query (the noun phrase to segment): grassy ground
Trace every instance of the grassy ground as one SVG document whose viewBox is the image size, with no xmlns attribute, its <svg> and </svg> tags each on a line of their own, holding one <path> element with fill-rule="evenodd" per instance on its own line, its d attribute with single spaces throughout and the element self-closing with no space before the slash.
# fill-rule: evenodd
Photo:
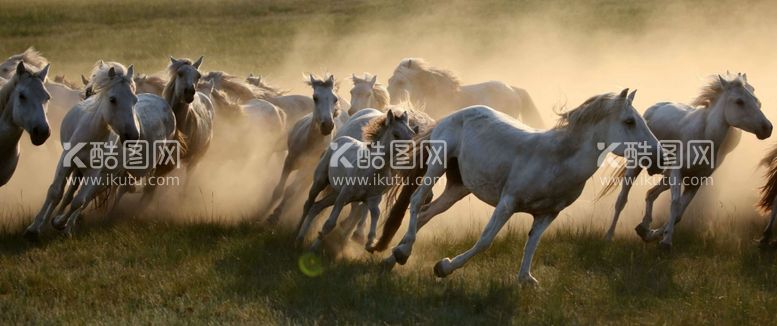
<svg viewBox="0 0 777 326">
<path fill-rule="evenodd" d="M 375 324 L 423 323 L 610 324 L 773 324 L 777 290 L 775 253 L 759 251 L 750 240 L 759 231 L 753 227 L 729 237 L 679 230 L 672 254 L 660 254 L 653 245 L 641 244 L 631 233 L 609 244 L 601 240 L 602 230 L 573 227 L 552 230 L 544 239 L 535 258 L 534 273 L 541 283 L 541 288 L 523 288 L 514 280 L 526 235 L 514 229 L 500 236 L 492 247 L 444 281 L 433 278 L 432 267 L 439 258 L 456 255 L 474 243 L 479 227 L 460 237 L 424 236 L 408 265 L 387 274 L 378 267 L 381 255 L 336 261 L 319 256 L 321 275 L 309 276 L 312 267 L 300 268 L 301 251 L 291 247 L 292 237 L 288 231 L 269 231 L 250 225 L 224 225 L 217 223 L 173 224 L 132 220 L 112 225 L 86 223 L 71 240 L 51 235 L 40 244 L 24 242 L 17 227 L 0 230 L 0 324 L 106 323 L 143 324 L 224 323 Z M 207 67 L 291 75 L 283 65 L 292 50 L 305 53 L 297 62 L 312 63 L 293 71 L 292 80 L 302 71 L 317 69 L 351 48 L 337 48 L 348 36 L 357 34 L 357 27 L 397 28 L 403 42 L 423 34 L 445 33 L 452 28 L 477 51 L 504 40 L 489 31 L 501 23 L 543 13 L 572 30 L 637 35 L 649 16 L 670 1 L 517 1 L 489 0 L 480 2 L 348 1 L 140 1 L 109 2 L 94 0 L 56 1 L 32 0 L 0 0 L 0 55 L 9 55 L 35 44 L 54 64 L 53 71 L 75 77 L 86 72 L 98 57 L 136 64 L 143 73 L 163 69 L 167 55 L 186 56 L 207 55 Z M 314 34 L 334 43 L 323 58 L 319 42 L 308 48 L 291 41 L 303 34 Z M 27 208 L 0 207 L 5 217 L 20 225 L 32 218 Z M 424 29 L 403 28 L 409 21 L 423 20 Z M 706 2 L 697 10 L 712 13 L 717 7 Z M 457 19 L 448 19 L 439 12 L 458 13 Z"/>
<path fill-rule="evenodd" d="M 755 251 L 752 244 L 723 244 L 709 237 L 682 232 L 676 236 L 676 249 L 669 255 L 659 253 L 654 246 L 622 238 L 611 244 L 600 240 L 601 232 L 563 231 L 545 238 L 535 262 L 535 275 L 541 280 L 541 288 L 522 287 L 514 280 L 525 235 L 512 230 L 497 240 L 493 247 L 447 279 L 438 281 L 432 274 L 432 265 L 440 258 L 458 253 L 475 241 L 474 235 L 451 241 L 441 237 L 421 243 L 408 265 L 387 274 L 379 269 L 378 258 L 334 261 L 328 257 L 319 260 L 321 275 L 308 276 L 299 269 L 300 251 L 289 246 L 293 239 L 287 232 L 273 233 L 245 225 L 227 227 L 214 224 L 177 225 L 131 222 L 108 226 L 88 224 L 73 239 L 53 238 L 40 244 L 27 244 L 21 237 L 11 236 L 0 238 L 0 319 L 16 323 L 46 323 L 64 321 L 77 324 L 110 321 L 133 323 L 233 322 L 238 323 L 418 323 L 474 323 L 492 322 L 524 324 L 615 323 L 678 324 L 769 324 L 773 322 L 777 271 L 774 253 Z"/>
</svg>

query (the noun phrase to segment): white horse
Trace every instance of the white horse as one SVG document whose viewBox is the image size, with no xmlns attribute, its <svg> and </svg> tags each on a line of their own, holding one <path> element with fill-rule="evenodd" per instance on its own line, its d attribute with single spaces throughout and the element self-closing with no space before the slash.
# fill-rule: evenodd
<svg viewBox="0 0 777 326">
<path fill-rule="evenodd" d="M 665 102 L 657 104 L 647 109 L 644 116 L 652 132 L 662 141 L 680 141 L 684 147 L 677 154 L 677 162 L 683 163 L 678 168 L 664 169 L 661 182 L 649 190 L 646 197 L 646 208 L 643 220 L 635 229 L 638 235 L 646 242 L 661 239 L 659 245 L 665 249 L 671 248 L 674 225 L 680 222 L 683 213 L 701 186 L 699 182 L 687 182 L 689 178 L 708 178 L 722 163 L 727 154 L 732 151 L 737 144 L 741 135 L 739 129 L 755 134 L 759 140 L 768 138 L 772 131 L 772 125 L 761 110 L 761 103 L 755 95 L 753 87 L 748 84 L 746 74 L 715 76 L 705 87 L 691 106 L 685 104 Z M 634 180 L 643 169 L 638 166 L 628 169 L 624 166 L 619 171 L 622 187 L 615 205 L 615 211 L 611 226 L 607 233 L 607 239 L 612 239 L 620 213 L 625 206 L 632 183 L 625 180 Z M 651 230 L 653 203 L 660 194 L 671 188 L 671 204 L 669 221 L 660 228 Z M 706 153 L 688 146 L 693 141 L 705 141 L 712 145 Z M 602 191 L 602 195 L 614 189 L 617 184 L 612 183 Z"/>
<path fill-rule="evenodd" d="M 485 105 L 506 113 L 517 118 L 535 128 L 543 127 L 543 123 L 538 111 L 526 90 L 512 86 L 500 81 L 490 81 L 482 83 L 467 85 L 461 85 L 457 77 L 449 71 L 430 66 L 425 60 L 418 58 L 406 58 L 401 61 L 394 71 L 389 81 L 388 90 L 390 94 L 392 104 L 396 104 L 402 101 L 409 101 L 418 107 L 423 107 L 443 115 L 453 110 L 472 105 Z"/>
<path fill-rule="evenodd" d="M 187 177 L 186 183 L 190 185 L 191 177 L 199 162 L 206 153 L 210 145 L 213 135 L 214 107 L 208 95 L 196 90 L 201 75 L 198 70 L 203 61 L 203 56 L 193 62 L 188 59 L 180 59 L 170 58 L 171 63 L 168 67 L 169 77 L 163 92 L 164 99 L 171 108 L 176 120 L 176 139 L 182 143 L 181 161 L 185 165 Z M 154 188 L 146 188 L 143 197 L 146 202 L 153 194 Z M 170 171 L 166 169 L 157 170 L 158 175 L 164 175 Z"/>
<path fill-rule="evenodd" d="M 626 142 L 644 142 L 650 146 L 652 155 L 659 152 L 658 142 L 632 104 L 634 94 L 625 89 L 619 95 L 609 94 L 594 96 L 577 108 L 562 114 L 558 127 L 543 132 L 533 131 L 509 116 L 484 106 L 473 106 L 458 111 L 444 118 L 428 133 L 418 138 L 418 141 L 433 141 L 415 148 L 420 151 L 441 151 L 439 158 L 429 161 L 427 165 L 411 170 L 410 177 L 423 175 L 424 180 L 410 198 L 410 221 L 406 235 L 386 261 L 391 267 L 396 261 L 403 265 L 410 255 L 417 231 L 433 217 L 443 212 L 470 193 L 496 208 L 481 237 L 472 248 L 452 259 L 444 258 L 434 266 L 436 276 L 444 277 L 461 267 L 476 254 L 489 247 L 499 231 L 514 213 L 523 212 L 534 216 L 518 277 L 523 282 L 538 283 L 531 273 L 531 261 L 542 234 L 563 209 L 571 204 L 580 196 L 587 180 L 598 168 L 602 150 L 598 148 L 599 143 L 620 144 L 614 147 L 613 154 L 624 155 Z M 421 207 L 437 179 L 447 172 L 447 183 L 444 192 L 430 204 Z"/>
<path fill-rule="evenodd" d="M 19 141 L 24 131 L 28 132 L 31 142 L 37 146 L 42 145 L 50 135 L 50 129 L 46 115 L 46 106 L 50 96 L 44 85 L 49 68 L 47 64 L 42 70 L 34 72 L 28 69 L 23 62 L 19 62 L 16 67 L 16 71 L 7 82 L 0 86 L 0 187 L 6 184 L 15 172 L 20 157 Z"/>
<path fill-rule="evenodd" d="M 368 108 L 376 109 L 383 112 L 389 105 L 389 94 L 386 88 L 377 82 L 377 76 L 373 75 L 365 74 L 364 78 L 359 78 L 354 74 L 352 77 L 353 87 L 350 92 L 351 96 L 351 105 L 348 114 L 353 115 L 360 110 Z"/>
<path fill-rule="evenodd" d="M 25 232 L 25 237 L 35 241 L 38 237 L 42 227 L 62 199 L 63 192 L 70 176 L 105 178 L 116 169 L 94 168 L 87 166 L 80 166 L 78 162 L 90 162 L 90 153 L 95 143 L 119 143 L 140 139 L 140 132 L 138 118 L 133 107 L 139 99 L 134 95 L 134 85 L 132 81 L 133 67 L 126 68 L 116 62 L 106 63 L 101 62 L 95 67 L 92 82 L 95 95 L 85 100 L 70 111 L 63 121 L 61 142 L 73 145 L 87 144 L 75 153 L 64 150 L 58 162 L 53 182 L 49 188 L 44 204 L 33 222 Z M 90 183 L 70 202 L 79 211 L 108 185 L 100 183 Z"/>
<path fill-rule="evenodd" d="M 310 189 L 298 230 L 297 243 L 301 243 L 310 226 L 315 220 L 322 210 L 330 206 L 335 206 L 312 248 L 318 247 L 325 236 L 332 231 L 344 205 L 352 203 L 351 214 L 346 222 L 346 229 L 349 233 L 352 226 L 365 220 L 367 208 L 371 215 L 370 231 L 364 248 L 372 252 L 380 211 L 379 205 L 386 190 L 390 188 L 390 184 L 378 181 L 392 178 L 395 173 L 391 168 L 390 158 L 394 157 L 392 143 L 396 140 L 410 140 L 420 128 L 419 124 L 428 125 L 430 120 L 422 113 L 413 111 L 413 118 L 406 110 L 401 116 L 397 116 L 398 112 L 390 110 L 386 113 L 373 109 L 365 109 L 356 113 L 343 127 L 344 134 L 336 138 L 321 158 L 315 171 L 313 184 Z M 365 168 L 358 165 L 357 161 L 366 157 L 372 162 L 383 162 L 378 164 L 372 164 Z M 320 201 L 315 200 L 322 191 L 327 191 Z M 352 135 L 355 127 L 360 127 L 358 135 Z M 343 183 L 344 178 L 359 182 Z M 371 180 L 365 184 L 360 181 Z M 361 236 L 354 234 L 356 240 Z"/>
<path fill-rule="evenodd" d="M 274 209 L 268 218 L 268 223 L 274 224 L 279 219 L 288 200 L 296 198 L 298 193 L 310 184 L 312 177 L 311 173 L 321 155 L 326 149 L 332 138 L 331 135 L 337 127 L 347 121 L 349 116 L 346 110 L 341 109 L 339 97 L 335 93 L 336 83 L 333 75 L 329 75 L 323 79 L 310 75 L 308 84 L 313 88 L 313 98 L 315 105 L 315 110 L 298 121 L 289 131 L 287 139 L 288 152 L 283 165 L 283 169 L 278 183 L 274 189 L 266 210 Z M 296 179 L 290 187 L 286 188 L 287 179 L 293 171 L 298 171 Z"/>
</svg>

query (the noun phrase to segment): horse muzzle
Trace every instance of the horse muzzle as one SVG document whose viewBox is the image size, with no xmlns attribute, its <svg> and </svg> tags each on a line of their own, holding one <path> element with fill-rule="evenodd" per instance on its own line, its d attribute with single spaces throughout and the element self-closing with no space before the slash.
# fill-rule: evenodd
<svg viewBox="0 0 777 326">
<path fill-rule="evenodd" d="M 32 143 L 36 146 L 39 146 L 45 143 L 45 142 L 50 136 L 50 128 L 46 127 L 43 128 L 35 127 L 29 132 L 30 134 L 30 139 Z"/>
<path fill-rule="evenodd" d="M 756 135 L 759 140 L 763 140 L 768 138 L 771 136 L 773 128 L 772 124 L 769 122 L 765 122 L 763 125 L 756 134 Z"/>
<path fill-rule="evenodd" d="M 322 122 L 320 126 L 321 131 L 322 135 L 327 135 L 331 134 L 334 128 L 334 122 L 332 121 L 328 121 L 326 122 Z"/>
</svg>

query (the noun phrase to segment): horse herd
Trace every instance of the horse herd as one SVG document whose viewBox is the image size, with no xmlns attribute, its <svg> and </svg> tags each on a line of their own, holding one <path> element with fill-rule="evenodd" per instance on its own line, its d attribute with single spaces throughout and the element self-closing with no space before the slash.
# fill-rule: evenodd
<svg viewBox="0 0 777 326">
<path fill-rule="evenodd" d="M 361 242 L 370 253 L 387 249 L 409 208 L 409 222 L 406 234 L 383 262 L 388 266 L 407 263 L 420 228 L 469 194 L 496 208 L 479 239 L 472 248 L 451 259 L 443 258 L 433 268 L 437 276 L 446 277 L 488 246 L 513 214 L 524 211 L 534 217 L 518 275 L 520 281 L 534 284 L 538 281 L 531 275 L 531 261 L 543 232 L 560 213 L 580 196 L 588 179 L 599 169 L 603 143 L 609 145 L 612 155 L 627 156 L 628 143 L 642 143 L 647 149 L 639 155 L 659 158 L 659 162 L 641 166 L 623 166 L 618 175 L 621 187 L 607 239 L 611 239 L 634 180 L 644 168 L 651 174 L 662 174 L 661 181 L 647 192 L 645 215 L 635 232 L 645 241 L 658 241 L 662 248 L 671 248 L 674 228 L 701 186 L 681 183 L 682 178 L 710 176 L 737 144 L 743 130 L 765 140 L 773 131 L 745 74 L 715 74 L 692 104 L 658 103 L 641 114 L 632 106 L 636 90 L 594 95 L 576 108 L 562 112 L 556 126 L 546 129 L 527 91 L 496 80 L 463 86 L 453 74 L 417 58 L 402 59 L 384 88 L 373 75 L 353 76 L 350 102 L 337 94 L 338 85 L 333 75 L 307 76 L 311 95 L 290 95 L 265 83 L 260 76 L 249 75 L 245 80 L 221 71 L 202 73 L 203 57 L 196 60 L 170 58 L 166 76 L 139 75 L 132 65 L 98 61 L 80 88 L 61 77 L 48 81 L 49 62 L 32 48 L 8 58 L 0 67 L 0 186 L 8 183 L 19 161 L 19 141 L 25 130 L 34 145 L 43 145 L 51 134 L 51 126 L 58 126 L 62 153 L 42 207 L 24 236 L 36 241 L 47 222 L 68 235 L 89 203 L 109 201 L 108 215 L 127 192 L 143 191 L 137 210 L 143 210 L 154 198 L 156 187 L 149 183 L 137 189 L 133 186 L 73 182 L 71 176 L 83 177 L 144 179 L 167 175 L 177 166 L 185 167 L 186 183 L 224 124 L 254 127 L 274 137 L 263 153 L 285 155 L 282 171 L 268 203 L 260 212 L 270 212 L 264 222 L 274 226 L 293 200 L 309 189 L 297 229 L 297 244 L 301 246 L 318 216 L 327 208 L 333 207 L 310 249 L 316 249 L 334 228 L 341 227 L 352 241 Z M 154 156 L 147 168 L 130 169 L 120 166 L 85 166 L 71 163 L 88 160 L 95 143 L 127 144 L 138 141 L 180 145 L 178 159 L 173 163 Z M 714 165 L 706 161 L 677 168 L 661 168 L 660 159 L 666 157 L 664 142 L 673 141 L 705 141 L 713 144 Z M 777 149 L 762 159 L 769 169 L 758 207 L 773 214 L 759 243 L 769 245 L 777 209 Z M 391 145 L 400 142 L 413 145 L 407 155 L 420 163 L 402 170 L 386 164 L 356 167 L 366 155 L 386 162 L 401 153 Z M 651 229 L 653 201 L 665 190 L 672 192 L 669 221 L 661 227 Z M 374 181 L 381 177 L 410 180 L 402 183 L 342 182 L 343 178 Z M 380 239 L 376 236 L 382 201 L 389 210 Z M 432 195 L 433 184 L 445 176 L 445 190 L 438 196 Z M 699 155 L 688 148 L 676 153 L 681 162 Z M 338 225 L 338 219 L 346 206 L 351 206 L 347 218 Z M 67 149 L 78 143 L 90 144 L 73 153 Z M 424 153 L 436 152 L 438 160 L 424 159 Z M 619 183 L 611 183 L 603 193 L 613 190 Z"/>
</svg>

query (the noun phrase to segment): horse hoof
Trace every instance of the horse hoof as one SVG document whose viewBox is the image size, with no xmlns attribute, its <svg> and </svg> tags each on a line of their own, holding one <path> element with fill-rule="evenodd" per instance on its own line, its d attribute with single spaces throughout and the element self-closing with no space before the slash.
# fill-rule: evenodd
<svg viewBox="0 0 777 326">
<path fill-rule="evenodd" d="M 40 240 L 39 232 L 30 230 L 29 229 L 24 232 L 23 237 L 27 240 L 31 242 L 39 242 Z"/>
<path fill-rule="evenodd" d="M 52 219 L 51 223 L 52 227 L 60 231 L 64 230 L 66 226 L 67 219 L 66 219 L 65 215 L 59 215 Z"/>
<path fill-rule="evenodd" d="M 434 267 L 434 275 L 440 278 L 444 278 L 447 277 L 450 273 L 450 272 L 446 270 L 449 268 L 451 260 L 447 258 L 444 258 L 437 262 Z"/>
<path fill-rule="evenodd" d="M 406 254 L 398 247 L 393 249 L 392 253 L 397 263 L 401 264 L 399 265 L 405 265 L 409 258 L 409 255 Z"/>
<path fill-rule="evenodd" d="M 518 280 L 520 284 L 524 286 L 537 287 L 539 286 L 539 281 L 530 274 L 528 274 L 524 276 L 519 275 Z"/>
<path fill-rule="evenodd" d="M 650 229 L 642 224 L 638 224 L 635 228 L 636 233 L 645 241 L 647 241 L 647 237 L 650 232 Z"/>
<path fill-rule="evenodd" d="M 392 270 L 396 264 L 396 260 L 394 256 L 390 255 L 381 262 L 382 269 L 387 272 Z"/>
</svg>

